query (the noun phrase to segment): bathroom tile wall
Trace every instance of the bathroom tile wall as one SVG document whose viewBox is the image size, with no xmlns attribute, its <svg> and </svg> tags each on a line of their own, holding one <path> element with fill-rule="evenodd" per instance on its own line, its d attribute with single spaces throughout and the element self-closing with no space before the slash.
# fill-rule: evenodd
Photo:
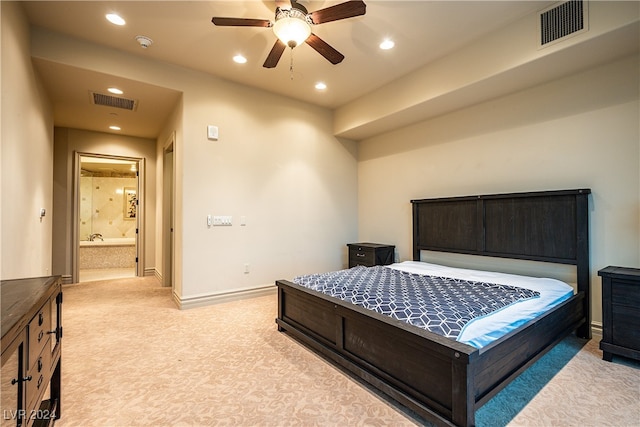
<svg viewBox="0 0 640 427">
<path fill-rule="evenodd" d="M 136 178 L 106 177 L 80 177 L 80 240 L 88 240 L 89 234 L 100 233 L 105 238 L 135 237 L 136 219 L 125 218 L 126 211 L 125 202 L 125 188 L 136 188 Z"/>
</svg>

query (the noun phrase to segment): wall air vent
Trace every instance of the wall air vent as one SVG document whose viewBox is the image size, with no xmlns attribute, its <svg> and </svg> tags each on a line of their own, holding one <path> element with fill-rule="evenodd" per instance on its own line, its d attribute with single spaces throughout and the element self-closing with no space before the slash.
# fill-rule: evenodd
<svg viewBox="0 0 640 427">
<path fill-rule="evenodd" d="M 135 111 L 137 108 L 138 102 L 139 101 L 120 97 L 115 97 L 110 95 L 94 92 L 90 92 L 91 104 L 124 109 L 131 111 Z"/>
<path fill-rule="evenodd" d="M 557 42 L 571 36 L 584 32 L 588 30 L 588 11 L 587 2 L 582 0 L 570 0 L 555 5 L 540 12 L 539 17 L 540 47 L 545 47 L 550 44 Z"/>
</svg>

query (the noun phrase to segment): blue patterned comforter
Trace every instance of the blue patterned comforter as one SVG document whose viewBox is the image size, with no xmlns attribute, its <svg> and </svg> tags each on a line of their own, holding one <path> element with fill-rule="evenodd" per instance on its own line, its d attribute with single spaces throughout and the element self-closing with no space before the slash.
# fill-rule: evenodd
<svg viewBox="0 0 640 427">
<path fill-rule="evenodd" d="M 293 282 L 306 287 L 411 324 L 449 338 L 456 339 L 461 333 L 466 324 L 476 318 L 484 316 L 515 303 L 540 296 L 539 292 L 518 287 L 409 273 L 382 266 L 368 267 L 359 266 L 352 269 L 294 277 Z"/>
</svg>

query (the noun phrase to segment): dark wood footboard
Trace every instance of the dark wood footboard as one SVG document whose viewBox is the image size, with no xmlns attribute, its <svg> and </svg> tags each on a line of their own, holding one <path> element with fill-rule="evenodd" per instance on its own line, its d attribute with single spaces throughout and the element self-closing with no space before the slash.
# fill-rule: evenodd
<svg viewBox="0 0 640 427">
<path fill-rule="evenodd" d="M 373 386 L 394 401 L 424 418 L 439 425 L 473 426 L 475 411 L 555 344 L 584 321 L 581 296 L 574 297 L 552 312 L 518 330 L 481 351 L 471 346 L 451 340 L 430 332 L 311 290 L 285 280 L 275 282 L 278 288 L 278 327 L 300 340 L 332 361 Z"/>
</svg>

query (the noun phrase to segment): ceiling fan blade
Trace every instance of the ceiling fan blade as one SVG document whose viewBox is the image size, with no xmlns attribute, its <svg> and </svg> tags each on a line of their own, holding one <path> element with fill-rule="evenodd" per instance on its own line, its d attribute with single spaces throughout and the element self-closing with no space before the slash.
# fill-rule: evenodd
<svg viewBox="0 0 640 427">
<path fill-rule="evenodd" d="M 306 43 L 319 53 L 334 65 L 340 63 L 344 59 L 344 55 L 343 55 L 324 41 L 314 34 L 312 33 L 306 41 Z"/>
<path fill-rule="evenodd" d="M 314 24 L 319 24 L 358 16 L 366 14 L 366 6 L 364 2 L 360 0 L 355 1 L 348 1 L 337 5 L 322 9 L 309 13 L 309 16 Z"/>
<path fill-rule="evenodd" d="M 277 38 L 275 43 L 267 57 L 262 67 L 269 68 L 274 68 L 277 64 L 283 53 L 286 47 L 284 43 Z"/>
<path fill-rule="evenodd" d="M 270 27 L 273 25 L 270 20 L 258 19 L 237 18 L 217 17 L 212 17 L 212 23 L 217 26 L 237 26 L 260 27 Z"/>
</svg>

